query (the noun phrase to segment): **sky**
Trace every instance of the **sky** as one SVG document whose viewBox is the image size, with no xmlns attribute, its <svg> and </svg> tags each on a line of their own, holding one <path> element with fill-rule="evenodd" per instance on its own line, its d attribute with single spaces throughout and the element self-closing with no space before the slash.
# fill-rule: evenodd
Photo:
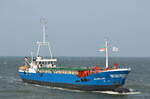
<svg viewBox="0 0 150 99">
<path fill-rule="evenodd" d="M 46 40 L 50 42 L 53 54 L 56 56 L 104 56 L 104 52 L 98 52 L 98 48 L 104 47 L 104 39 L 108 37 L 109 45 L 110 47 L 115 46 L 119 48 L 119 53 L 112 53 L 110 50 L 111 55 L 115 56 L 126 57 L 150 57 L 149 50 L 150 52 L 150 10 L 150 0 L 0 0 L 0 56 L 25 56 L 30 55 L 30 51 L 36 50 L 36 46 L 34 47 L 36 41 L 42 40 L 42 29 L 41 25 L 40 20 L 43 16 L 48 20 L 47 29 L 47 36 Z"/>
</svg>

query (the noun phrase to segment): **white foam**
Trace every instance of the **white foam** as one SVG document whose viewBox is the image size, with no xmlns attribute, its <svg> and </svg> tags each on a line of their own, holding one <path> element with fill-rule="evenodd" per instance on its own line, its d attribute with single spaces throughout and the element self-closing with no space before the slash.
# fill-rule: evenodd
<svg viewBox="0 0 150 99">
<path fill-rule="evenodd" d="M 116 95 L 130 95 L 137 94 L 141 94 L 141 92 L 126 92 L 122 93 L 111 91 L 92 91 L 94 92 L 107 94 Z"/>
<path fill-rule="evenodd" d="M 108 94 L 113 95 L 130 95 L 141 94 L 141 92 L 135 91 L 132 89 L 130 89 L 130 92 L 118 93 L 120 92 L 110 91 L 91 91 L 91 92 L 96 93 Z M 73 92 L 90 92 L 90 91 L 74 90 L 72 89 L 63 88 L 59 87 L 55 87 L 45 86 L 34 84 L 35 86 L 40 87 L 54 89 L 63 90 Z"/>
<path fill-rule="evenodd" d="M 78 90 L 74 90 L 65 88 L 55 87 L 48 87 L 54 89 L 69 91 L 72 92 L 84 92 L 86 91 Z"/>
<path fill-rule="evenodd" d="M 51 89 L 55 89 L 68 91 L 73 92 L 85 92 L 87 91 L 78 90 L 74 90 L 65 88 L 57 87 L 46 86 L 34 84 L 34 86 L 39 87 L 47 88 Z"/>
</svg>

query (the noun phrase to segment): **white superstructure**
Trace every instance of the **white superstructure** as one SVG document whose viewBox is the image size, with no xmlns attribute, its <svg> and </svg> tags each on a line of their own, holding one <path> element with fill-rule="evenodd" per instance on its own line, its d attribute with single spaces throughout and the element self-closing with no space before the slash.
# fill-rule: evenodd
<svg viewBox="0 0 150 99">
<path fill-rule="evenodd" d="M 26 64 L 28 67 L 29 68 L 25 70 L 28 72 L 36 73 L 38 69 L 39 68 L 44 67 L 53 68 L 51 67 L 56 67 L 55 63 L 57 60 L 58 59 L 54 59 L 52 53 L 51 48 L 49 42 L 46 42 L 46 26 L 47 22 L 44 17 L 43 19 L 41 19 L 43 34 L 43 38 L 42 42 L 38 42 L 36 43 L 38 47 L 37 48 L 36 56 L 35 57 L 31 55 L 32 56 L 30 61 L 26 56 L 25 60 Z M 39 56 L 40 48 L 43 47 L 47 47 L 49 51 L 49 55 L 45 57 L 44 57 L 40 55 Z"/>
</svg>

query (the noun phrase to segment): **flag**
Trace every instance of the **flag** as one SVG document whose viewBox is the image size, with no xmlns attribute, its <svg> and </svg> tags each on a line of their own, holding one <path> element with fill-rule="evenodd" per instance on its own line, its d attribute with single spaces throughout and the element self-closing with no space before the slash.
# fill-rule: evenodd
<svg viewBox="0 0 150 99">
<path fill-rule="evenodd" d="M 118 52 L 119 50 L 117 47 L 113 47 L 112 50 L 114 52 Z"/>
<path fill-rule="evenodd" d="M 106 51 L 106 48 L 100 48 L 99 51 Z"/>
</svg>

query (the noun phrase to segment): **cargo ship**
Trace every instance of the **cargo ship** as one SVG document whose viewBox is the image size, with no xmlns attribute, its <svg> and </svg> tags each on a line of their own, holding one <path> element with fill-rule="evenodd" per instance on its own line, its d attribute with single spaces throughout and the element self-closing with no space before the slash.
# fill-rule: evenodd
<svg viewBox="0 0 150 99">
<path fill-rule="evenodd" d="M 55 87 L 59 87 L 63 88 L 79 90 L 92 91 L 106 91 L 111 90 L 111 91 L 121 87 L 125 84 L 125 79 L 126 81 L 127 76 L 131 70 L 130 68 L 125 67 L 121 68 L 116 64 L 110 68 L 109 64 L 108 63 L 108 42 L 109 41 L 105 40 L 105 47 L 100 49 L 100 50 L 105 52 L 106 64 L 103 68 L 99 67 L 100 66 L 83 67 L 79 67 L 67 66 L 69 67 L 56 66 L 57 59 L 53 58 L 53 57 L 49 43 L 45 41 L 46 25 L 46 21 L 43 21 L 42 30 L 43 28 L 43 41 L 41 42 L 37 42 L 38 48 L 35 56 L 31 55 L 31 58 L 25 57 L 24 62 L 25 60 L 25 64 L 22 66 L 20 66 L 18 72 L 20 77 L 23 81 L 27 83 L 43 85 Z M 40 47 L 43 46 L 48 47 L 49 51 L 49 57 L 43 57 L 39 55 Z"/>
</svg>

